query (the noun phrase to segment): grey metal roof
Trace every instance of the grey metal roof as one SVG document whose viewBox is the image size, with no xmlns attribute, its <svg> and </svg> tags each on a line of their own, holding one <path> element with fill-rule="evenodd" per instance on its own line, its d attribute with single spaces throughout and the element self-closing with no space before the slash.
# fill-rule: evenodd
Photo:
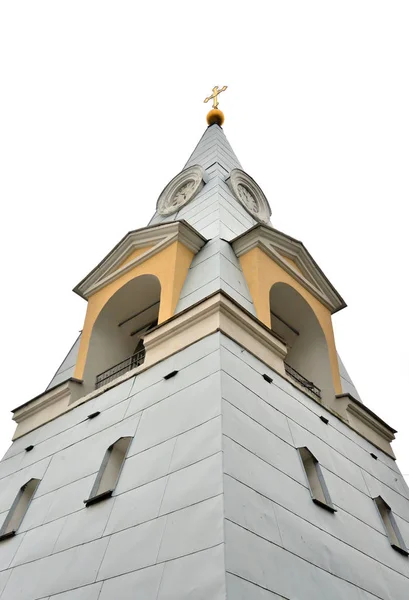
<svg viewBox="0 0 409 600">
<path fill-rule="evenodd" d="M 46 389 L 48 390 L 65 381 L 73 376 L 74 372 L 81 338 L 81 334 L 80 334 L 71 348 L 50 382 Z"/>
<path fill-rule="evenodd" d="M 233 195 L 227 183 L 231 170 L 242 167 L 230 145 L 221 127 L 214 125 L 208 127 L 186 164 L 184 169 L 196 164 L 202 166 L 208 180 L 199 194 L 189 203 L 178 211 L 168 216 L 161 216 L 156 212 L 149 224 L 151 225 L 164 222 L 184 219 L 208 239 L 219 237 L 230 240 L 239 235 L 257 223 Z"/>
<path fill-rule="evenodd" d="M 199 194 L 189 203 L 173 214 L 165 217 L 155 213 L 149 225 L 184 219 L 210 241 L 195 257 L 187 276 L 176 311 L 177 313 L 187 308 L 217 290 L 222 289 L 231 296 L 248 311 L 255 315 L 255 310 L 239 261 L 228 242 L 258 223 L 250 215 L 232 193 L 227 183 L 231 170 L 241 166 L 221 127 L 213 125 L 207 128 L 184 168 L 199 164 L 205 171 L 207 181 Z"/>
<path fill-rule="evenodd" d="M 348 393 L 352 395 L 358 401 L 362 402 L 357 390 L 353 383 L 351 378 L 348 373 L 338 353 L 338 362 L 341 380 L 341 384 L 343 393 Z"/>
<path fill-rule="evenodd" d="M 185 281 L 176 310 L 178 313 L 220 289 L 224 291 L 252 314 L 257 315 L 242 271 L 238 260 L 229 243 L 217 237 L 207 243 L 207 244 L 194 258 Z"/>
</svg>

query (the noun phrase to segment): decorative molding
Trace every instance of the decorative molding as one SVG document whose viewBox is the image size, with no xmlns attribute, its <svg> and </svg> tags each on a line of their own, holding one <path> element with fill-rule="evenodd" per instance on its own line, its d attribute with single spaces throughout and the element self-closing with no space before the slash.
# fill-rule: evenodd
<svg viewBox="0 0 409 600">
<path fill-rule="evenodd" d="M 236 168 L 230 172 L 230 176 L 227 181 L 229 186 L 236 198 L 250 215 L 255 219 L 259 221 L 268 223 L 271 215 L 271 210 L 266 197 L 258 184 L 247 173 L 240 169 Z"/>
<path fill-rule="evenodd" d="M 254 248 L 259 248 L 296 280 L 333 313 L 346 307 L 346 303 L 319 267 L 302 243 L 275 229 L 264 225 L 257 225 L 233 240 L 231 244 L 237 256 L 239 257 Z M 295 264 L 297 269 L 284 258 L 289 257 Z"/>
<path fill-rule="evenodd" d="M 285 372 L 284 364 L 287 348 L 265 325 L 244 309 L 229 296 L 220 290 L 182 312 L 175 315 L 154 329 L 145 336 L 146 359 L 144 363 L 113 381 L 82 397 L 82 385 L 78 380 L 70 379 L 15 409 L 13 418 L 17 423 L 17 428 L 13 439 L 17 439 L 32 430 L 57 417 L 98 396 L 202 339 L 219 331 L 237 343 L 293 385 L 293 381 Z M 337 395 L 334 399 L 334 404 L 325 407 L 329 412 L 375 446 L 394 459 L 394 454 L 390 445 L 395 436 L 396 431 L 387 424 L 368 408 L 352 396 L 348 393 Z M 296 386 L 300 391 L 322 406 L 316 399 L 309 395 L 307 391 Z"/>
<path fill-rule="evenodd" d="M 396 431 L 361 402 L 348 393 L 344 393 L 336 396 L 336 401 L 346 416 L 351 427 L 357 431 L 372 443 L 388 454 L 394 457 L 390 444 L 395 438 Z"/>
<path fill-rule="evenodd" d="M 72 401 L 80 396 L 82 392 L 82 381 L 72 378 L 70 378 L 65 381 L 39 395 L 13 410 L 13 419 L 17 424 L 17 428 L 13 440 L 19 437 L 61 414 L 69 405 Z"/>
<path fill-rule="evenodd" d="M 152 257 L 176 241 L 180 242 L 195 254 L 204 246 L 207 240 L 185 221 L 183 220 L 149 227 L 129 232 L 99 264 L 72 290 L 85 299 L 138 265 Z M 136 249 L 151 246 L 146 251 L 132 260 L 124 264 L 123 263 Z"/>
<path fill-rule="evenodd" d="M 106 391 L 198 341 L 217 331 L 221 331 L 244 347 L 285 378 L 285 373 L 283 360 L 287 351 L 285 345 L 273 335 L 270 330 L 228 296 L 220 291 L 182 312 L 175 315 L 145 336 L 144 341 L 146 352 L 146 358 L 144 363 L 111 382 L 80 398 L 81 382 L 71 379 L 33 399 L 15 410 L 13 418 L 18 424 L 13 440 L 23 435 L 66 412 L 100 395 Z"/>
</svg>

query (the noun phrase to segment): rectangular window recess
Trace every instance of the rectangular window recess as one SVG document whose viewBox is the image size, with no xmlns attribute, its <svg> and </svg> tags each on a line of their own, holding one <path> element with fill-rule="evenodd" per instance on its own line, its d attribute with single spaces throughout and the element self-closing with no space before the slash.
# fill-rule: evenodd
<svg viewBox="0 0 409 600">
<path fill-rule="evenodd" d="M 167 380 L 175 376 L 178 372 L 179 371 L 175 370 L 171 372 L 164 376 L 164 379 Z"/>
<path fill-rule="evenodd" d="M 405 549 L 398 546 L 394 544 L 391 544 L 391 547 L 396 551 L 405 556 L 409 556 L 409 554 L 408 550 Z"/>
<path fill-rule="evenodd" d="M 30 445 L 26 447 L 25 450 L 26 452 L 30 452 L 34 447 L 34 445 Z"/>
<path fill-rule="evenodd" d="M 262 376 L 265 381 L 269 383 L 272 383 L 273 381 L 273 379 L 269 376 L 270 375 L 264 374 Z"/>
<path fill-rule="evenodd" d="M 371 452 L 370 454 L 372 458 L 374 458 L 375 460 L 379 460 L 378 459 L 377 455 Z"/>
<path fill-rule="evenodd" d="M 314 498 L 312 499 L 315 504 L 327 510 L 332 513 L 338 512 L 336 511 L 338 510 L 333 507 L 323 502 L 316 498 Z"/>
<path fill-rule="evenodd" d="M 87 507 L 91 505 L 99 502 L 103 500 L 112 496 L 113 490 L 108 490 L 101 493 L 86 500 L 84 500 L 84 503 Z"/>
<path fill-rule="evenodd" d="M 9 538 L 14 537 L 16 532 L 14 531 L 16 530 L 11 530 L 13 531 L 10 531 L 1 535 L 0 536 L 0 541 L 2 541 Z"/>
<path fill-rule="evenodd" d="M 100 413 L 100 411 L 95 411 L 95 412 L 90 414 L 87 418 L 89 419 L 93 419 L 99 415 Z"/>
<path fill-rule="evenodd" d="M 320 420 L 326 424 L 330 423 L 329 422 L 328 418 L 325 417 L 321 415 L 319 418 L 320 418 Z"/>
</svg>

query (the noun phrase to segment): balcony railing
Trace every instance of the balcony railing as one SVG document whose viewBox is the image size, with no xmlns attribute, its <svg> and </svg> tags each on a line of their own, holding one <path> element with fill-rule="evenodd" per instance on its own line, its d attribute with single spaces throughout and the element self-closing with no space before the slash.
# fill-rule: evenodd
<svg viewBox="0 0 409 600">
<path fill-rule="evenodd" d="M 96 377 L 96 389 L 114 380 L 125 373 L 135 368 L 143 363 L 145 359 L 146 350 L 143 348 L 129 357 L 114 366 L 103 372 Z"/>
<path fill-rule="evenodd" d="M 296 381 L 303 387 L 307 389 L 320 399 L 321 399 L 321 390 L 312 382 L 308 380 L 291 366 L 284 362 L 286 372 L 290 377 Z"/>
</svg>

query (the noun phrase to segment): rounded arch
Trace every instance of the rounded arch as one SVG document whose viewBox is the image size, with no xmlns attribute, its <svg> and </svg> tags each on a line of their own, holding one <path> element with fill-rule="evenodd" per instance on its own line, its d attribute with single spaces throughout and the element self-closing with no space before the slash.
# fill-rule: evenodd
<svg viewBox="0 0 409 600">
<path fill-rule="evenodd" d="M 92 328 L 84 370 L 83 381 L 87 391 L 94 389 L 97 376 L 112 369 L 121 362 L 129 359 L 129 364 L 124 364 L 111 374 L 107 373 L 106 381 L 102 379 L 102 384 L 120 375 L 141 363 L 135 360 L 135 352 L 143 348 L 143 337 L 147 330 L 157 324 L 160 305 L 161 287 L 159 279 L 155 276 L 143 274 L 130 280 L 113 294 L 99 312 Z"/>
<path fill-rule="evenodd" d="M 320 391 L 322 400 L 332 401 L 335 394 L 328 346 L 324 332 L 312 308 L 299 292 L 286 283 L 279 282 L 274 284 L 270 290 L 270 305 L 271 329 L 285 340 L 288 350 L 286 361 L 288 374 L 308 389 L 308 382 L 313 383 Z M 302 382 L 302 378 L 308 381 Z"/>
</svg>

